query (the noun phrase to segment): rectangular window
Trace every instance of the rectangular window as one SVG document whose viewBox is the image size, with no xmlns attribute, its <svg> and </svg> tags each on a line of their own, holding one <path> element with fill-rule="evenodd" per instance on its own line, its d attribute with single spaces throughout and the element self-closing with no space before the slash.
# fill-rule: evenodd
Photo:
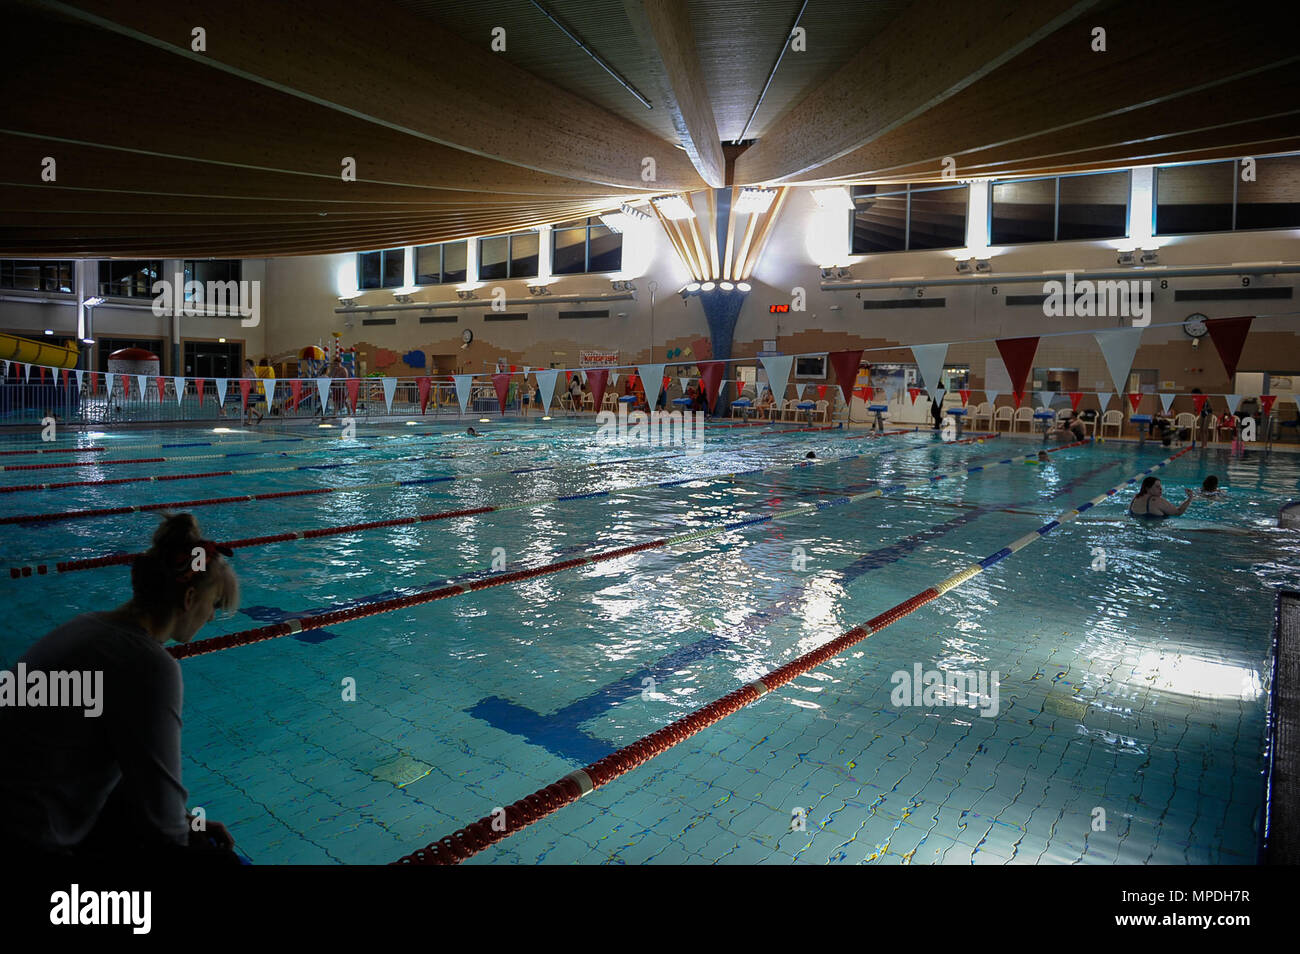
<svg viewBox="0 0 1300 954">
<path fill-rule="evenodd" d="M 467 255 L 467 241 L 461 241 L 417 247 L 415 251 L 415 285 L 419 286 L 465 282 Z"/>
<path fill-rule="evenodd" d="M 969 188 L 965 186 L 931 188 L 890 185 L 876 186 L 853 186 L 852 237 L 852 254 L 867 254 L 891 251 L 955 248 L 966 245 L 966 219 Z"/>
<path fill-rule="evenodd" d="M 1236 175 L 1236 162 L 1227 161 L 1184 166 L 1158 167 L 1155 172 L 1156 234 L 1190 234 L 1229 231 L 1233 228 L 1234 179 Z"/>
<path fill-rule="evenodd" d="M 995 245 L 1017 245 L 1053 241 L 1056 236 L 1056 202 L 1057 178 L 1017 180 L 993 183 L 991 187 L 991 223 L 990 244 Z"/>
<path fill-rule="evenodd" d="M 362 290 L 400 287 L 404 286 L 405 252 L 403 248 L 358 253 L 357 262 L 358 288 Z"/>
<path fill-rule="evenodd" d="M 5 289 L 72 293 L 75 264 L 70 261 L 3 260 L 0 263 L 0 288 Z"/>
<path fill-rule="evenodd" d="M 1235 229 L 1272 229 L 1300 227 L 1300 156 L 1267 157 L 1256 160 L 1255 177 L 1253 181 L 1240 181 L 1241 165 L 1236 162 L 1238 180 Z"/>
<path fill-rule="evenodd" d="M 199 282 L 204 288 L 203 302 L 210 306 L 215 303 L 207 296 L 208 282 L 218 283 L 223 287 L 217 291 L 226 295 L 227 307 L 236 307 L 240 304 L 239 291 L 239 284 L 242 272 L 242 262 L 238 260 L 185 260 L 184 265 L 184 280 L 187 285 L 193 281 Z M 185 292 L 185 301 L 191 301 L 194 297 L 191 289 Z"/>
<path fill-rule="evenodd" d="M 795 357 L 795 378 L 826 378 L 826 358 L 819 356 L 813 357 Z"/>
<path fill-rule="evenodd" d="M 535 232 L 529 231 L 505 236 L 497 236 L 480 239 L 479 280 L 515 279 L 537 277 L 539 264 L 539 235 Z"/>
<path fill-rule="evenodd" d="M 619 271 L 622 267 L 622 235 L 602 224 L 599 217 L 593 216 L 554 226 L 552 230 L 552 273 L 557 275 Z"/>
<path fill-rule="evenodd" d="M 1129 171 L 1060 177 L 1057 239 L 1062 241 L 1122 238 L 1128 234 L 1128 209 L 1131 187 Z"/>
<path fill-rule="evenodd" d="M 162 277 L 163 264 L 161 260 L 139 260 L 135 261 L 100 261 L 99 266 L 99 295 L 106 297 L 153 297 L 152 285 Z"/>
</svg>

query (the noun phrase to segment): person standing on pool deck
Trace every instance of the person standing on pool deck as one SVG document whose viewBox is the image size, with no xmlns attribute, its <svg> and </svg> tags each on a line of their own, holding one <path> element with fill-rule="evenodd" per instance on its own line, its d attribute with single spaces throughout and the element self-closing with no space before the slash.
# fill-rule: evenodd
<svg viewBox="0 0 1300 954">
<path fill-rule="evenodd" d="M 1193 498 L 1193 493 L 1189 488 L 1186 492 L 1186 497 L 1181 506 L 1176 506 L 1163 497 L 1163 489 L 1160 480 L 1153 476 L 1147 476 L 1141 485 L 1140 491 L 1130 504 L 1129 511 L 1130 515 L 1141 517 L 1163 518 L 1168 516 L 1181 515 L 1187 510 Z"/>
<path fill-rule="evenodd" d="M 93 702 L 83 691 L 82 706 L 0 705 L 0 853 L 38 860 L 57 857 L 111 861 L 239 864 L 230 834 L 222 824 L 207 820 L 204 831 L 193 831 L 181 777 L 182 677 L 179 663 L 162 648 L 170 640 L 188 644 L 219 608 L 233 610 L 238 604 L 240 586 L 224 556 L 231 551 L 202 538 L 192 514 L 166 515 L 154 535 L 149 551 L 136 556 L 131 568 L 132 599 L 113 610 L 81 614 L 43 636 L 20 657 L 14 670 L 49 673 L 49 679 L 80 675 L 83 685 L 93 672 Z"/>
</svg>

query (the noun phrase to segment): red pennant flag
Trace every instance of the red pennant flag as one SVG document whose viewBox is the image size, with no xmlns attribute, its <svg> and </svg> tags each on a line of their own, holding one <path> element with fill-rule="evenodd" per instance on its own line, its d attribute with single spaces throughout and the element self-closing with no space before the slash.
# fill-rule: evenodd
<svg viewBox="0 0 1300 954">
<path fill-rule="evenodd" d="M 1030 371 L 1039 339 L 1035 336 L 1029 337 L 996 340 L 996 343 L 1011 380 L 1013 393 L 1017 396 L 1016 405 L 1018 409 L 1023 395 L 1026 380 Z"/>
<path fill-rule="evenodd" d="M 156 380 L 160 403 L 164 400 L 165 392 L 165 379 L 159 375 Z"/>
<path fill-rule="evenodd" d="M 294 378 L 290 381 L 291 393 L 290 404 L 291 410 L 296 411 L 301 400 L 302 380 Z"/>
<path fill-rule="evenodd" d="M 419 378 L 418 383 L 419 395 L 421 412 L 422 416 L 426 411 L 431 388 L 431 378 L 427 376 Z"/>
<path fill-rule="evenodd" d="M 1014 391 L 1013 394 L 1014 406 L 1017 410 L 1021 405 L 1023 398 L 1023 391 Z"/>
<path fill-rule="evenodd" d="M 970 393 L 971 393 L 969 389 L 960 389 L 958 392 L 960 396 L 963 408 L 967 406 Z"/>
<path fill-rule="evenodd" d="M 1132 407 L 1133 412 L 1136 413 L 1143 396 L 1141 393 L 1134 394 L 1130 392 L 1127 396 Z"/>
<path fill-rule="evenodd" d="M 1208 399 L 1208 395 L 1201 394 L 1192 395 L 1195 413 L 1199 416 L 1203 411 L 1205 404 Z"/>
<path fill-rule="evenodd" d="M 854 351 L 845 351 L 829 353 L 828 358 L 836 376 L 836 380 L 847 404 L 851 401 L 851 391 L 856 381 L 863 351 L 859 349 Z"/>
<path fill-rule="evenodd" d="M 566 381 L 566 386 L 570 383 L 573 375 L 573 371 L 569 369 L 565 369 Z"/>
<path fill-rule="evenodd" d="M 196 378 L 196 389 L 199 401 L 199 407 L 202 408 L 203 404 L 205 378 Z"/>
<path fill-rule="evenodd" d="M 501 372 L 493 374 L 491 377 L 499 400 L 500 412 L 504 415 L 508 393 L 510 380 L 510 373 Z"/>
<path fill-rule="evenodd" d="M 1264 415 L 1269 415 L 1277 396 L 1275 395 L 1265 395 L 1260 397 L 1261 406 Z"/>
<path fill-rule="evenodd" d="M 1080 403 L 1083 395 L 1083 392 L 1069 392 L 1069 398 L 1071 403 L 1071 407 L 1073 411 L 1077 412 Z"/>
<path fill-rule="evenodd" d="M 63 387 L 66 393 L 69 386 L 69 370 L 65 368 L 66 369 L 62 369 L 62 375 Z"/>
<path fill-rule="evenodd" d="M 914 405 L 918 395 L 921 393 L 921 389 L 914 387 L 910 387 L 907 389 L 911 399 L 911 403 Z"/>
<path fill-rule="evenodd" d="M 708 409 L 712 412 L 719 393 L 724 367 L 723 362 L 711 362 L 701 368 L 701 385 L 705 392 L 705 398 Z"/>
<path fill-rule="evenodd" d="M 130 378 L 128 374 L 123 373 L 118 375 L 121 382 L 123 399 L 129 398 L 129 390 Z"/>
<path fill-rule="evenodd" d="M 247 408 L 248 400 L 252 385 L 251 379 L 240 379 L 239 383 L 242 399 L 242 409 L 246 414 Z"/>
<path fill-rule="evenodd" d="M 608 380 L 608 369 L 587 370 L 588 383 L 592 393 L 594 410 L 599 411 Z"/>
<path fill-rule="evenodd" d="M 348 398 L 352 412 L 355 416 L 358 397 L 360 382 L 358 378 L 348 378 L 346 382 L 346 386 Z"/>
<path fill-rule="evenodd" d="M 1252 317 L 1209 319 L 1206 324 L 1211 338 L 1230 378 L 1235 374 L 1244 344 L 1252 322 Z"/>
<path fill-rule="evenodd" d="M 824 400 L 828 385 L 817 385 L 816 388 L 819 400 Z M 847 401 L 847 394 L 846 399 Z"/>
<path fill-rule="evenodd" d="M 43 366 L 38 366 L 39 371 L 40 375 L 40 381 L 44 385 L 46 368 Z"/>
</svg>

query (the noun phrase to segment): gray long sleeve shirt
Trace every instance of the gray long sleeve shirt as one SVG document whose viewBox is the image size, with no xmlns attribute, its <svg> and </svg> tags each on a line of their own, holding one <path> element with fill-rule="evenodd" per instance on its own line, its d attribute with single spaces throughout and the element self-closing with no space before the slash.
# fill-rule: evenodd
<svg viewBox="0 0 1300 954">
<path fill-rule="evenodd" d="M 83 708 L 0 705 L 0 840 L 22 843 L 50 851 L 75 847 L 91 832 L 110 794 L 121 783 L 141 820 L 163 842 L 188 843 L 187 794 L 181 780 L 182 679 L 178 662 L 143 630 L 107 620 L 104 613 L 90 613 L 76 617 L 43 637 L 17 662 L 30 671 L 103 671 L 101 714 L 88 718 Z"/>
</svg>

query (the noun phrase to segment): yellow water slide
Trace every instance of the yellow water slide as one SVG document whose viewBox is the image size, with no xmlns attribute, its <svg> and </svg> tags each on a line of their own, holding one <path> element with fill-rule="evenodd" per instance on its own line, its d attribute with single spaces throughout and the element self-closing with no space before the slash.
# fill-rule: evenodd
<svg viewBox="0 0 1300 954">
<path fill-rule="evenodd" d="M 75 344 L 70 341 L 68 347 L 4 334 L 0 334 L 0 359 L 55 368 L 75 368 L 80 354 Z"/>
</svg>

